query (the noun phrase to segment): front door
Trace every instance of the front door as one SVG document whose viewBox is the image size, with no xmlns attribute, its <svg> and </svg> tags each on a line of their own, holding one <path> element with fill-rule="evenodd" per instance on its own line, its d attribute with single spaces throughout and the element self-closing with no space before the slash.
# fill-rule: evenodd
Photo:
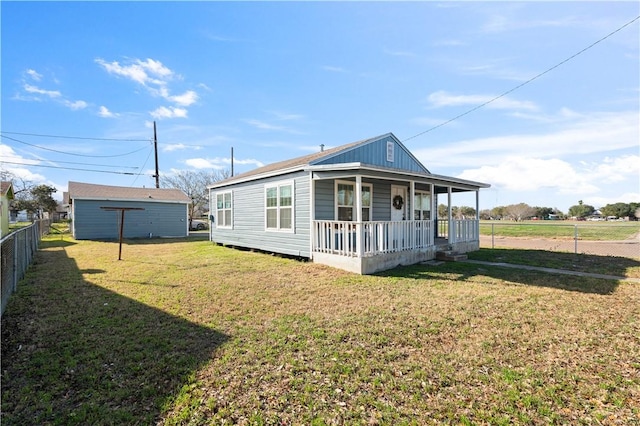
<svg viewBox="0 0 640 426">
<path fill-rule="evenodd" d="M 406 215 L 407 207 L 406 203 L 407 199 L 407 188 L 402 186 L 391 185 L 391 221 L 399 221 L 406 220 Z"/>
</svg>

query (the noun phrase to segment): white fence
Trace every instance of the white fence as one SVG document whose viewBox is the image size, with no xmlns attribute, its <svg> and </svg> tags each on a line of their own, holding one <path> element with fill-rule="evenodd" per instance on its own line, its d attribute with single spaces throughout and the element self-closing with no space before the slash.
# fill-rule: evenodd
<svg viewBox="0 0 640 426">
<path fill-rule="evenodd" d="M 11 295 L 16 290 L 18 281 L 23 277 L 27 269 L 33 260 L 33 257 L 38 248 L 42 236 L 48 233 L 50 222 L 49 220 L 40 220 L 27 227 L 18 230 L 1 239 L 1 266 L 0 270 L 1 280 L 1 306 L 0 315 L 4 313 L 6 306 Z"/>
</svg>

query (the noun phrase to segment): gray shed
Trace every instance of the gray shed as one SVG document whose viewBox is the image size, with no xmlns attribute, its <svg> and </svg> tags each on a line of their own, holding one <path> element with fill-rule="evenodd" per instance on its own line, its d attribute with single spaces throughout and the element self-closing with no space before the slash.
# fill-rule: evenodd
<svg viewBox="0 0 640 426">
<path fill-rule="evenodd" d="M 102 208 L 105 207 L 115 207 L 141 209 L 145 210 L 129 210 L 125 212 L 125 217 L 123 234 L 124 238 L 177 237 L 184 237 L 188 235 L 188 206 L 192 201 L 183 191 L 176 189 L 138 188 L 112 186 L 73 182 L 69 182 L 68 191 L 68 199 L 72 233 L 75 239 L 104 240 L 117 239 L 119 235 L 120 219 L 120 212 Z"/>
<path fill-rule="evenodd" d="M 455 192 L 475 192 L 476 213 L 479 209 L 479 190 L 488 184 L 433 174 L 391 133 L 380 136 L 265 166 L 210 185 L 211 239 L 216 243 L 308 258 L 316 262 L 363 274 L 368 274 L 402 265 L 433 259 L 438 251 L 468 252 L 479 248 L 479 218 L 456 219 L 452 217 L 451 194 Z M 448 218 L 437 218 L 438 196 L 447 200 Z"/>
</svg>

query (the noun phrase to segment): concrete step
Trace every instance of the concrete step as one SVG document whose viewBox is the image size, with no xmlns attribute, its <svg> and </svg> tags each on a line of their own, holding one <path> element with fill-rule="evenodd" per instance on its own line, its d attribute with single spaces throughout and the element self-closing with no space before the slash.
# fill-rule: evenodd
<svg viewBox="0 0 640 426">
<path fill-rule="evenodd" d="M 467 260 L 468 256 L 465 254 L 460 253 L 453 251 L 438 251 L 436 254 L 436 258 L 437 260 L 448 261 L 460 261 Z"/>
</svg>

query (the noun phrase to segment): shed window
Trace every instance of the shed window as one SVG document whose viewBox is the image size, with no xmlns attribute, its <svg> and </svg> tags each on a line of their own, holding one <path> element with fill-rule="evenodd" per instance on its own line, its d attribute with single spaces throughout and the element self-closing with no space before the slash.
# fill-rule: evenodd
<svg viewBox="0 0 640 426">
<path fill-rule="evenodd" d="M 218 193 L 216 196 L 216 218 L 217 224 L 215 225 L 219 228 L 232 228 L 232 192 L 225 192 L 223 193 Z"/>
<path fill-rule="evenodd" d="M 294 186 L 292 182 L 279 183 L 271 184 L 265 187 L 265 226 L 267 230 L 288 231 L 292 232 L 294 228 Z"/>
</svg>

